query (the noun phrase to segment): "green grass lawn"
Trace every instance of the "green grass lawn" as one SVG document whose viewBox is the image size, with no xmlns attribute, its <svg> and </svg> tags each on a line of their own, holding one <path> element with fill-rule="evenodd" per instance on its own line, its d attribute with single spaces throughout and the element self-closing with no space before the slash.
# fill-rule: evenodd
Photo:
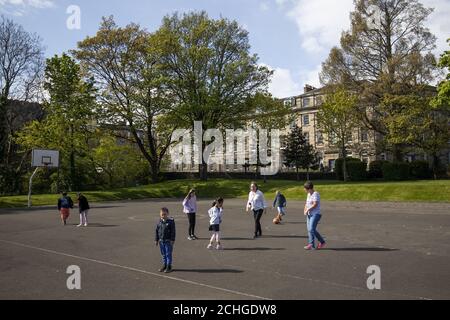
<svg viewBox="0 0 450 320">
<path fill-rule="evenodd" d="M 316 188 L 321 194 L 322 200 L 329 201 L 341 200 L 360 201 L 394 201 L 439 202 L 450 202 L 450 179 L 440 181 L 379 182 L 344 183 L 336 181 L 321 181 L 316 183 Z M 250 180 L 234 180 L 216 179 L 205 182 L 194 180 L 184 180 L 170 181 L 139 187 L 118 189 L 107 191 L 88 191 L 84 193 L 91 202 L 98 202 L 154 198 L 182 198 L 192 186 L 197 189 L 200 198 L 215 198 L 219 196 L 226 198 L 245 198 L 248 193 Z M 266 197 L 271 201 L 276 190 L 281 190 L 286 196 L 288 200 L 305 200 L 305 194 L 302 187 L 302 183 L 294 181 L 269 181 L 265 184 L 260 182 L 261 190 L 266 193 Z M 0 207 L 22 207 L 27 205 L 27 196 L 0 197 Z M 32 195 L 33 206 L 52 205 L 56 204 L 58 195 L 50 194 Z M 70 195 L 75 199 L 75 194 Z"/>
</svg>

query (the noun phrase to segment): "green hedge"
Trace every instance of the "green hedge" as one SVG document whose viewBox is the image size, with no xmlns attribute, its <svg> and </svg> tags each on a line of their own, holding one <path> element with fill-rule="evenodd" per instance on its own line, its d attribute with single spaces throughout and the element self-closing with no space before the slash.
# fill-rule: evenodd
<svg viewBox="0 0 450 320">
<path fill-rule="evenodd" d="M 409 164 L 410 168 L 410 174 L 412 178 L 419 179 L 430 179 L 432 176 L 432 172 L 427 161 L 415 161 Z"/>
<path fill-rule="evenodd" d="M 382 169 L 383 176 L 384 180 L 389 181 L 394 181 L 409 180 L 411 176 L 410 175 L 410 165 L 409 163 L 401 162 L 387 162 L 383 164 Z"/>
<path fill-rule="evenodd" d="M 346 165 L 348 177 L 350 181 L 360 181 L 368 179 L 367 172 L 367 164 L 359 159 L 353 158 L 346 158 Z M 335 170 L 338 180 L 344 180 L 343 167 L 343 159 L 341 158 L 336 160 L 335 166 Z"/>
<path fill-rule="evenodd" d="M 383 170 L 382 168 L 384 164 L 388 162 L 389 161 L 381 160 L 376 160 L 378 161 L 374 161 L 369 164 L 369 170 L 368 175 L 370 179 L 379 179 L 383 178 Z"/>
</svg>

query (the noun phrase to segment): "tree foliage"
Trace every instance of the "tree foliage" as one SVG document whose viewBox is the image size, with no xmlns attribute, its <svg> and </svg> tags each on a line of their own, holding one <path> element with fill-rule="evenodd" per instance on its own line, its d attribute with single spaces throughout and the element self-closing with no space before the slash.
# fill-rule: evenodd
<svg viewBox="0 0 450 320">
<path fill-rule="evenodd" d="M 436 37 L 425 27 L 424 23 L 433 10 L 425 7 L 417 0 L 356 0 L 355 5 L 355 10 L 351 15 L 351 29 L 343 33 L 341 39 L 341 46 L 332 49 L 328 58 L 323 64 L 321 75 L 321 81 L 325 84 L 343 84 L 348 89 L 358 93 L 360 118 L 369 129 L 374 130 L 389 140 L 390 136 L 394 136 L 390 141 L 395 141 L 395 133 L 390 130 L 391 126 L 385 121 L 386 117 L 393 119 L 411 106 L 405 103 L 410 101 L 409 97 L 414 96 L 420 98 L 427 95 L 427 85 L 434 78 L 435 64 L 435 59 L 432 51 L 435 47 Z M 390 147 L 398 161 L 402 158 L 402 144 L 395 144 Z"/>
<path fill-rule="evenodd" d="M 78 49 L 73 51 L 76 58 L 80 60 L 83 69 L 94 77 L 97 90 L 98 88 L 101 109 L 98 118 L 99 123 L 121 127 L 126 127 L 132 136 L 132 140 L 138 147 L 144 157 L 148 161 L 153 181 L 157 181 L 162 160 L 168 149 L 172 132 L 176 129 L 176 123 L 171 121 L 175 118 L 167 116 L 177 102 L 171 91 L 167 87 L 166 82 L 161 72 L 160 57 L 155 40 L 149 33 L 136 24 L 130 24 L 123 28 L 119 27 L 114 21 L 113 17 L 103 18 L 100 28 L 94 37 L 89 37 L 78 43 Z"/>
<path fill-rule="evenodd" d="M 241 28 L 236 21 L 230 21 L 223 18 L 216 20 L 210 19 L 205 12 L 185 14 L 181 16 L 177 14 L 165 17 L 161 26 L 154 36 L 160 52 L 163 71 L 165 76 L 168 81 L 167 85 L 174 94 L 179 104 L 177 108 L 176 115 L 185 126 L 193 127 L 194 121 L 202 121 L 204 130 L 216 128 L 218 129 L 242 125 L 245 117 L 254 112 L 249 108 L 248 100 L 258 92 L 266 90 L 271 73 L 267 68 L 258 65 L 258 56 L 250 54 L 250 48 L 248 32 Z M 200 167 L 201 177 L 205 180 L 207 167 L 204 162 Z"/>
<path fill-rule="evenodd" d="M 347 181 L 347 169 L 346 165 L 347 151 L 347 147 L 348 141 L 352 140 L 353 129 L 360 127 L 360 122 L 357 115 L 357 96 L 354 94 L 342 88 L 335 87 L 326 95 L 325 100 L 320 109 L 317 115 L 318 126 L 322 132 L 326 133 L 329 138 L 334 137 L 335 146 L 339 148 L 340 158 L 343 158 L 343 166 L 344 180 Z M 329 139 L 331 144 L 333 144 L 333 139 Z"/>
<path fill-rule="evenodd" d="M 318 155 L 314 149 L 314 146 L 310 144 L 302 130 L 299 126 L 295 126 L 287 137 L 286 140 L 286 147 L 284 151 L 284 164 L 289 167 L 296 169 L 297 175 L 297 180 L 300 180 L 299 173 L 299 169 L 303 169 L 307 170 L 309 176 L 309 170 L 313 168 L 318 166 L 319 158 L 318 160 Z"/>
<path fill-rule="evenodd" d="M 37 148 L 60 150 L 61 176 L 62 186 L 71 190 L 77 190 L 86 180 L 86 175 L 92 174 L 93 168 L 90 158 L 90 150 L 95 132 L 93 121 L 95 102 L 93 83 L 84 81 L 78 64 L 68 55 L 64 54 L 60 56 L 55 56 L 47 60 L 47 65 L 45 71 L 45 88 L 49 95 L 49 99 L 43 104 L 46 115 L 44 121 L 33 121 L 19 134 L 17 141 L 23 148 L 24 152 Z"/>
<path fill-rule="evenodd" d="M 10 191 L 17 192 L 16 176 L 22 173 L 24 166 L 24 157 L 17 156 L 17 151 L 18 147 L 14 142 L 16 132 L 19 128 L 14 124 L 18 111 L 13 109 L 19 105 L 15 100 L 25 101 L 36 100 L 39 95 L 40 90 L 40 82 L 44 66 L 43 49 L 40 38 L 36 35 L 25 31 L 23 27 L 8 19 L 0 15 L 0 192 Z"/>
</svg>

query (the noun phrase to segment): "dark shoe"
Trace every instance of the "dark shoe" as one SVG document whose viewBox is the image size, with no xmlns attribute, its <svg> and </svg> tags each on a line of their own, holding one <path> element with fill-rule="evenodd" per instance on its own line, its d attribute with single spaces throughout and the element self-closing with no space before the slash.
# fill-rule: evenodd
<svg viewBox="0 0 450 320">
<path fill-rule="evenodd" d="M 166 270 L 167 266 L 165 265 L 158 270 L 160 272 L 164 272 Z"/>
<path fill-rule="evenodd" d="M 172 266 L 170 265 L 168 266 L 167 267 L 164 271 L 164 273 L 171 273 L 172 271 Z"/>
</svg>

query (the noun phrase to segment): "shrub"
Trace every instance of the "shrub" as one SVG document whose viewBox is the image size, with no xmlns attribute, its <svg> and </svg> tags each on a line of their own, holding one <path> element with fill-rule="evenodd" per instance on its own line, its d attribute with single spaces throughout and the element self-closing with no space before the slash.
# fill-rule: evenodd
<svg viewBox="0 0 450 320">
<path fill-rule="evenodd" d="M 349 180 L 356 181 L 365 180 L 367 177 L 367 164 L 363 162 L 359 159 L 353 158 L 346 158 L 346 164 L 347 172 Z M 335 166 L 335 170 L 336 174 L 338 180 L 344 180 L 343 167 L 343 159 L 341 158 L 336 160 Z"/>
<path fill-rule="evenodd" d="M 408 180 L 410 177 L 410 164 L 405 162 L 387 162 L 383 164 L 382 169 L 383 176 L 384 180 L 389 181 L 395 181 Z"/>
<path fill-rule="evenodd" d="M 378 161 L 374 161 L 369 164 L 369 172 L 368 174 L 369 178 L 374 179 L 379 179 L 383 178 L 383 172 L 382 168 L 385 163 L 387 163 L 387 161 L 381 160 L 376 160 Z"/>
<path fill-rule="evenodd" d="M 366 163 L 362 161 L 351 161 L 347 163 L 347 169 L 350 182 L 351 181 L 359 181 L 366 180 L 368 176 L 367 173 L 367 163 Z"/>
<path fill-rule="evenodd" d="M 410 164 L 410 174 L 412 178 L 421 179 L 428 179 L 432 177 L 432 173 L 429 167 L 429 166 L 428 162 L 424 161 L 415 161 L 411 163 Z"/>
</svg>

